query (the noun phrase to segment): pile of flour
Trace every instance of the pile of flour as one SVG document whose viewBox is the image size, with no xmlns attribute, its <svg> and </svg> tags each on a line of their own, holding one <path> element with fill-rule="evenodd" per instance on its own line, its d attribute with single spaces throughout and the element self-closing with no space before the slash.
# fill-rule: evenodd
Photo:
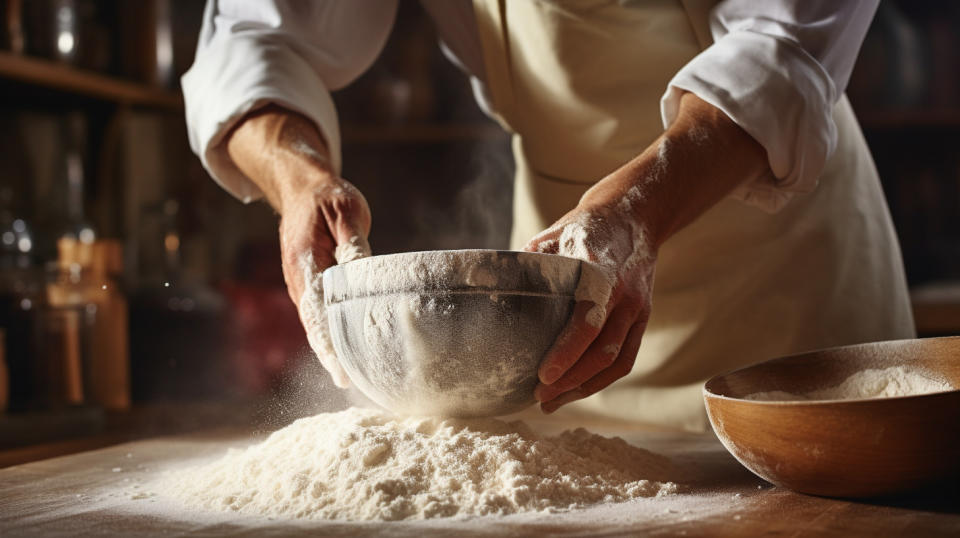
<svg viewBox="0 0 960 538">
<path fill-rule="evenodd" d="M 377 411 L 352 408 L 345 411 L 304 418 L 275 433 L 261 443 L 243 450 L 231 449 L 223 458 L 205 465 L 172 471 L 156 486 L 159 494 L 177 499 L 189 507 L 273 517 L 305 519 L 376 520 L 420 519 L 567 510 L 603 502 L 608 503 L 675 493 L 677 485 L 666 480 L 676 472 L 667 458 L 627 444 L 621 438 L 607 438 L 578 429 L 552 437 L 539 436 L 523 423 L 488 419 L 396 418 Z"/>
<path fill-rule="evenodd" d="M 840 400 L 897 397 L 924 394 L 954 390 L 953 386 L 944 380 L 933 377 L 930 373 L 917 369 L 900 366 L 878 369 L 868 369 L 857 372 L 846 379 L 839 385 L 801 394 L 795 394 L 783 391 L 760 392 L 747 395 L 744 399 L 759 401 L 828 400 Z"/>
</svg>

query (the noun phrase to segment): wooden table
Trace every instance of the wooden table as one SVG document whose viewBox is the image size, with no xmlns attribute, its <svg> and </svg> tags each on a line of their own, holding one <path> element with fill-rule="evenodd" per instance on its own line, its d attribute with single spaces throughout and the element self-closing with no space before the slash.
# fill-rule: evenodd
<svg viewBox="0 0 960 538">
<path fill-rule="evenodd" d="M 257 439 L 234 432 L 149 439 L 12 467 L 0 471 L 0 536 L 81 536 L 177 535 L 182 536 L 377 535 L 402 536 L 649 535 L 726 536 L 960 536 L 960 496 L 954 483 L 937 492 L 886 502 L 858 502 L 810 497 L 777 488 L 755 477 L 729 456 L 713 435 L 657 431 L 642 428 L 593 424 L 589 429 L 606 435 L 619 434 L 630 442 L 669 457 L 690 474 L 677 495 L 599 506 L 561 514 L 535 514 L 455 520 L 384 523 L 317 522 L 276 521 L 231 514 L 192 514 L 168 500 L 150 495 L 150 481 L 167 469 L 196 459 L 217 457 L 229 446 L 243 446 Z M 532 424 L 542 430 L 556 430 L 557 424 Z"/>
</svg>

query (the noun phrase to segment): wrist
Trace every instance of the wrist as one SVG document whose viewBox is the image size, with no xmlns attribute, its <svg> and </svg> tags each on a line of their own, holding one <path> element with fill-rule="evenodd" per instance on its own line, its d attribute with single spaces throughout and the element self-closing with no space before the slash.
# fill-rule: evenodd
<svg viewBox="0 0 960 538">
<path fill-rule="evenodd" d="M 588 201 L 594 190 L 629 214 L 635 223 L 645 231 L 653 248 L 657 248 L 740 185 L 758 177 L 767 169 L 766 152 L 757 142 L 722 111 L 690 93 L 682 97 L 679 117 L 669 129 L 640 155 L 612 173 L 588 192 L 583 201 Z"/>
<path fill-rule="evenodd" d="M 669 212 L 664 210 L 666 204 L 661 200 L 664 195 L 661 188 L 655 188 L 652 183 L 659 180 L 662 173 L 657 160 L 657 143 L 652 148 L 653 157 L 648 156 L 650 149 L 633 161 L 615 171 L 596 184 L 583 195 L 578 206 L 582 211 L 595 212 L 599 208 L 633 232 L 635 240 L 642 241 L 649 250 L 655 252 L 668 237 L 667 232 L 670 226 Z"/>
<path fill-rule="evenodd" d="M 318 163 L 312 158 L 304 156 L 289 148 L 285 148 L 276 152 L 271 159 L 269 178 L 270 188 L 273 193 L 271 203 L 281 216 L 290 207 L 308 200 L 312 200 L 315 194 L 336 185 L 336 176 L 330 168 Z"/>
<path fill-rule="evenodd" d="M 306 117 L 275 105 L 269 105 L 249 113 L 236 127 L 226 140 L 226 150 L 238 169 L 259 187 L 272 206 L 282 215 L 285 206 L 296 200 L 302 200 L 306 193 L 316 191 L 335 182 L 336 177 L 326 144 L 316 126 Z"/>
</svg>

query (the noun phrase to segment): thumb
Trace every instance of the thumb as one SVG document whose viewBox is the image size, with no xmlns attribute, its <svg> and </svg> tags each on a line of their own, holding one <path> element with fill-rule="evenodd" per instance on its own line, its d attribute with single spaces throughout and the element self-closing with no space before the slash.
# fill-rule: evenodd
<svg viewBox="0 0 960 538">
<path fill-rule="evenodd" d="M 360 192 L 351 186 L 335 189 L 336 194 L 324 202 L 321 207 L 327 227 L 335 243 L 334 258 L 338 264 L 348 262 L 371 254 L 370 247 L 367 239 L 371 226 L 371 220 L 367 202 Z"/>
</svg>

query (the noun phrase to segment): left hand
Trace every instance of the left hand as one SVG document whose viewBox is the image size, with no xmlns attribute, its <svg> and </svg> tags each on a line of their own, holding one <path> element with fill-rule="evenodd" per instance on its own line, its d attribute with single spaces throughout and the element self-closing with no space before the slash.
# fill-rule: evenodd
<svg viewBox="0 0 960 538">
<path fill-rule="evenodd" d="M 637 222 L 629 207 L 632 191 L 608 181 L 599 183 L 586 194 L 576 208 L 529 242 L 524 250 L 557 254 L 583 259 L 597 265 L 584 266 L 577 290 L 573 315 L 538 369 L 540 381 L 534 393 L 544 412 L 551 413 L 561 406 L 596 393 L 631 371 L 649 318 L 656 251 L 642 225 Z"/>
<path fill-rule="evenodd" d="M 724 112 L 691 93 L 682 94 L 677 118 L 662 136 L 641 153 L 590 188 L 575 209 L 528 243 L 525 250 L 554 253 L 591 261 L 598 265 L 585 264 L 577 290 L 573 317 L 539 367 L 540 382 L 534 393 L 544 412 L 552 412 L 564 404 L 591 395 L 627 374 L 632 369 L 650 313 L 654 268 L 658 247 L 739 186 L 770 173 L 765 149 Z"/>
</svg>

